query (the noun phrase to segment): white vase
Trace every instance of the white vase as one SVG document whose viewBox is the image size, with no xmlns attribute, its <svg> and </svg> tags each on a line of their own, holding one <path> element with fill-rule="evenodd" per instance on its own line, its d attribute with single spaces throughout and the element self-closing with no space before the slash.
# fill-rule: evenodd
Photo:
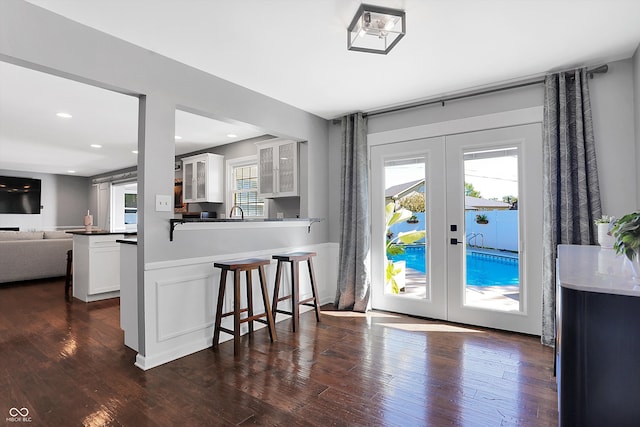
<svg viewBox="0 0 640 427">
<path fill-rule="evenodd" d="M 609 234 L 610 223 L 601 223 L 597 224 L 598 232 L 598 241 L 599 245 L 603 248 L 612 248 L 615 242 L 615 238 Z"/>
</svg>

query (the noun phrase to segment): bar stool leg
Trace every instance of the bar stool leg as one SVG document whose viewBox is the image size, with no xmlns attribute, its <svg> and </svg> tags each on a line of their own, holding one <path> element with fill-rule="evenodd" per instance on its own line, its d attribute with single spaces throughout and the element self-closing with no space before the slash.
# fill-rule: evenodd
<svg viewBox="0 0 640 427">
<path fill-rule="evenodd" d="M 234 356 L 238 356 L 240 352 L 240 308 L 241 304 L 240 297 L 241 294 L 240 289 L 240 282 L 241 272 L 238 270 L 234 270 L 234 329 L 233 333 L 234 339 Z"/>
<path fill-rule="evenodd" d="M 312 257 L 309 257 L 307 261 L 308 268 L 309 272 L 312 291 L 313 295 L 314 303 L 314 308 L 317 322 L 320 322 L 318 295 L 313 265 L 312 261 Z"/>
<path fill-rule="evenodd" d="M 276 333 L 274 320 L 274 316 L 269 306 L 269 302 L 267 286 L 264 268 L 261 264 L 258 269 L 263 299 L 263 302 L 265 307 L 265 311 L 267 318 L 267 323 L 268 329 L 270 336 L 271 341 L 273 342 L 277 341 L 277 337 Z"/>
<path fill-rule="evenodd" d="M 220 277 L 220 283 L 218 293 L 217 308 L 214 329 L 213 341 L 212 346 L 214 348 L 219 344 L 219 340 L 221 323 L 224 298 L 225 293 L 226 279 L 227 274 L 228 270 L 222 269 Z"/>
<path fill-rule="evenodd" d="M 299 262 L 295 261 L 291 261 L 292 293 L 293 332 L 296 332 L 299 328 Z"/>
<path fill-rule="evenodd" d="M 281 279 L 282 269 L 282 263 L 279 259 L 277 262 L 277 267 L 276 271 L 274 291 L 272 307 L 272 315 L 275 321 L 277 314 L 277 308 L 279 296 L 280 283 Z"/>
<path fill-rule="evenodd" d="M 247 307 L 248 319 L 253 317 L 253 308 L 252 285 L 252 270 L 246 270 L 246 279 L 247 297 L 248 309 Z M 249 337 L 251 337 L 254 330 L 254 323 L 252 320 L 248 322 Z"/>
</svg>

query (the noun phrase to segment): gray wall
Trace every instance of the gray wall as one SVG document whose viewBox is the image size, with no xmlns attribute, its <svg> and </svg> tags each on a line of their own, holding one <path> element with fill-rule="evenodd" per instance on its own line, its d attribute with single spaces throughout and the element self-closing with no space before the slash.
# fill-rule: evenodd
<svg viewBox="0 0 640 427">
<path fill-rule="evenodd" d="M 174 173 L 174 158 L 175 112 L 177 108 L 210 117 L 252 124 L 272 135 L 308 141 L 301 150 L 301 167 L 306 167 L 308 172 L 301 181 L 300 215 L 326 218 L 328 205 L 327 162 L 328 121 L 278 101 L 82 25 L 21 0 L 3 0 L 1 4 L 0 23 L 4 35 L 0 40 L 0 59 L 17 64 L 121 92 L 140 96 L 138 164 L 139 208 L 142 213 L 139 223 L 139 263 L 181 259 L 187 243 L 168 242 L 168 220 L 173 217 L 173 212 L 155 212 L 155 195 L 173 195 Z M 310 243 L 325 243 L 328 238 L 327 222 L 322 222 L 310 236 Z"/>
<path fill-rule="evenodd" d="M 543 94 L 541 86 L 532 86 L 488 95 L 473 97 L 445 103 L 445 106 L 438 104 L 370 117 L 368 121 L 368 130 L 369 134 L 405 128 L 459 119 L 543 105 Z M 331 169 L 330 178 L 330 188 L 332 192 L 330 199 L 336 201 L 330 208 L 329 218 L 337 223 L 331 227 L 330 236 L 331 242 L 339 242 L 340 237 L 338 228 L 340 191 L 339 176 L 340 171 L 341 129 L 340 125 L 332 125 L 330 132 L 330 165 Z"/>
<path fill-rule="evenodd" d="M 636 167 L 640 164 L 640 44 L 633 57 L 633 73 L 634 95 L 635 125 L 636 169 L 637 190 L 636 209 L 640 209 L 640 167 Z"/>
<path fill-rule="evenodd" d="M 609 63 L 609 71 L 603 75 L 597 75 L 589 81 L 600 185 L 603 214 L 619 217 L 636 209 L 637 203 L 637 186 L 636 175 L 637 163 L 635 153 L 636 149 L 634 125 L 633 104 L 633 88 L 632 63 L 631 59 Z"/>
<path fill-rule="evenodd" d="M 89 208 L 89 193 L 90 183 L 89 178 L 72 176 L 0 170 L 0 175 L 40 179 L 42 183 L 41 194 L 41 203 L 42 209 L 40 214 L 0 214 L 0 227 L 18 227 L 22 230 L 50 230 L 68 227 L 83 227 L 83 218 Z"/>
<path fill-rule="evenodd" d="M 636 153 L 636 146 L 640 152 L 640 137 L 637 130 L 640 126 L 639 109 L 634 112 L 634 85 L 636 106 L 639 102 L 640 70 L 640 56 L 637 51 L 635 57 L 610 63 L 608 74 L 597 75 L 590 82 L 592 110 L 603 208 L 605 214 L 619 216 L 635 210 L 640 202 L 640 172 L 636 175 L 640 161 L 640 153 Z M 518 109 L 543 105 L 543 85 L 533 86 L 448 102 L 443 106 L 439 104 L 369 118 L 368 133 L 375 133 Z M 340 148 L 340 126 L 336 125 L 330 132 L 330 149 L 331 167 L 336 161 L 339 174 Z M 340 200 L 339 181 L 331 174 L 331 200 Z M 330 237 L 331 241 L 339 242 L 338 228 L 332 226 Z M 330 209 L 330 218 L 338 218 L 339 207 L 337 202 Z"/>
</svg>

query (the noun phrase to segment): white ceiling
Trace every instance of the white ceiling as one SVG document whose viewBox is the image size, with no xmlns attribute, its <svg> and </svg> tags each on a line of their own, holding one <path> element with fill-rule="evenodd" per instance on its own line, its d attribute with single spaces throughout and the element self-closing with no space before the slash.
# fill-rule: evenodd
<svg viewBox="0 0 640 427">
<path fill-rule="evenodd" d="M 346 51 L 346 29 L 360 3 L 356 0 L 44 0 L 28 1 L 74 20 L 328 119 L 356 111 L 368 111 L 452 94 L 541 75 L 548 72 L 586 65 L 591 66 L 630 57 L 640 42 L 640 0 L 370 0 L 364 2 L 404 9 L 407 15 L 407 34 L 388 56 Z M 63 106 L 59 92 L 57 102 L 45 101 L 46 89 L 30 83 L 20 91 L 6 90 L 5 77 L 31 79 L 35 72 L 8 70 L 12 67 L 4 64 L 0 69 L 2 92 L 0 96 L 0 168 L 24 170 L 35 162 L 38 171 L 46 171 L 44 165 L 66 161 L 63 171 L 76 168 L 81 175 L 97 174 L 96 166 L 118 156 L 121 163 L 135 164 L 129 149 L 135 142 L 136 102 L 122 95 L 96 94 L 101 90 L 77 84 L 77 97 L 71 97 Z M 211 138 L 186 116 L 177 120 L 176 133 L 194 131 L 210 146 L 227 141 Z M 56 109 L 73 109 L 86 118 L 75 116 L 64 124 L 54 116 Z M 44 87 L 69 84 L 50 76 L 41 76 Z M 97 136 L 104 142 L 102 150 L 85 149 Z M 96 132 L 96 125 L 112 119 L 103 132 Z M 81 137 L 82 151 L 72 145 L 76 137 Z M 247 138 L 261 133 L 259 129 L 250 128 Z M 113 144 L 124 152 L 119 155 L 110 151 Z M 3 145 L 8 139 L 13 145 L 10 153 Z M 17 150 L 15 141 L 19 141 L 28 151 Z M 36 94 L 41 111 L 33 111 Z M 93 109 L 83 103 L 97 98 Z M 119 111 L 106 111 L 113 104 Z M 199 121 L 214 126 L 208 118 Z M 71 133 L 71 123 L 79 128 Z M 117 96 L 123 100 L 107 102 Z M 232 132 L 241 135 L 241 128 Z"/>
</svg>

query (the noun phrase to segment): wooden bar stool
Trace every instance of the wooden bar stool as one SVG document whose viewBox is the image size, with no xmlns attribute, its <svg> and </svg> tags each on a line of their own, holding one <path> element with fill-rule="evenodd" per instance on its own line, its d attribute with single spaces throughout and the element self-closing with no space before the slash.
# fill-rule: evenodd
<svg viewBox="0 0 640 427">
<path fill-rule="evenodd" d="M 314 252 L 296 252 L 292 253 L 279 255 L 273 255 L 272 258 L 278 261 L 277 266 L 272 308 L 274 320 L 277 313 L 286 314 L 292 316 L 293 322 L 293 331 L 296 332 L 299 327 L 299 305 L 314 306 L 317 323 L 320 322 L 318 294 L 313 266 L 312 257 L 318 255 Z M 304 300 L 300 300 L 299 283 L 299 263 L 307 260 L 307 264 L 311 283 L 312 297 Z M 282 270 L 282 265 L 286 262 L 291 263 L 291 294 L 283 297 L 279 297 L 279 293 Z M 277 308 L 278 302 L 291 299 L 292 311 L 281 310 Z"/>
<path fill-rule="evenodd" d="M 270 307 L 265 275 L 264 266 L 270 264 L 270 259 L 246 259 L 244 260 L 214 262 L 214 267 L 222 269 L 221 273 L 212 348 L 214 348 L 219 344 L 220 330 L 233 335 L 234 343 L 234 356 L 238 356 L 240 349 L 240 324 L 249 322 L 249 334 L 253 334 L 253 322 L 258 321 L 267 325 L 272 343 L 277 340 L 273 316 Z M 254 270 L 258 270 L 265 312 L 260 314 L 254 314 L 253 309 L 252 284 L 251 276 Z M 227 273 L 231 270 L 234 274 L 233 312 L 222 313 L 225 291 Z M 246 272 L 247 302 L 247 308 L 241 309 L 241 302 L 240 279 L 242 271 Z M 222 317 L 233 315 L 234 321 L 233 331 L 221 326 Z M 241 319 L 241 314 L 247 312 L 247 317 Z M 266 321 L 261 317 L 267 317 Z"/>
</svg>

